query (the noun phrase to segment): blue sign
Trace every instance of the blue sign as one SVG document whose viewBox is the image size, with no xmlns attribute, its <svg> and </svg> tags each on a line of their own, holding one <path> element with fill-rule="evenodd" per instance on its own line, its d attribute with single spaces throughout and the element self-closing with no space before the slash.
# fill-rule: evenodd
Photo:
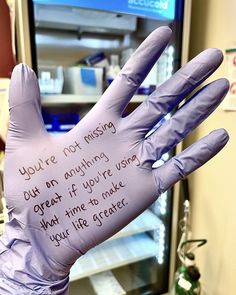
<svg viewBox="0 0 236 295">
<path fill-rule="evenodd" d="M 167 20 L 169 21 L 175 18 L 175 0 L 126 0 L 118 1 L 96 0 L 33 0 L 34 3 L 40 4 L 61 5 L 78 7 L 83 8 L 94 9 L 119 13 L 131 14 L 147 18 L 150 18 L 160 20 Z"/>
</svg>

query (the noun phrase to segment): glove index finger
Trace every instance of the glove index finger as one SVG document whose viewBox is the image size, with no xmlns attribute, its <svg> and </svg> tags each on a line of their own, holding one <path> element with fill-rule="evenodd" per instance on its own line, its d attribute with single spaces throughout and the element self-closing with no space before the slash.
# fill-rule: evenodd
<svg viewBox="0 0 236 295">
<path fill-rule="evenodd" d="M 11 139 L 17 141 L 38 136 L 43 133 L 46 133 L 41 113 L 40 92 L 37 78 L 34 72 L 28 66 L 23 64 L 19 64 L 14 68 L 11 79 L 9 91 L 9 103 L 10 119 L 9 126 L 8 139 Z"/>
<path fill-rule="evenodd" d="M 106 109 L 113 110 L 121 114 L 132 97 L 137 89 L 141 84 L 146 77 L 149 72 L 164 50 L 168 43 L 171 37 L 172 32 L 170 28 L 166 26 L 157 29 L 152 32 L 142 43 L 130 58 L 124 66 L 116 78 L 105 92 L 99 102 L 103 104 Z"/>
<path fill-rule="evenodd" d="M 9 104 L 10 108 L 17 106 L 23 103 L 25 103 L 29 101 L 36 100 L 39 104 L 40 100 L 40 92 L 39 90 L 37 78 L 33 70 L 29 68 L 26 64 L 21 63 L 14 67 L 12 74 L 10 83 L 9 96 Z"/>
</svg>

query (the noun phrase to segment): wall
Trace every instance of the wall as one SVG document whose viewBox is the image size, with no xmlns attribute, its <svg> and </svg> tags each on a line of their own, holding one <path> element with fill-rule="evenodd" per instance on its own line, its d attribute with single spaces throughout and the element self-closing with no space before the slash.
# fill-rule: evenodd
<svg viewBox="0 0 236 295">
<path fill-rule="evenodd" d="M 202 274 L 202 282 L 208 295 L 222 295 L 235 294 L 236 290 L 236 178 L 236 112 L 228 112 L 224 111 L 219 107 L 212 116 L 203 123 L 187 140 L 184 144 L 188 144 L 205 135 L 214 129 L 223 127 L 229 132 L 231 139 L 226 148 L 211 161 L 192 175 L 190 178 L 190 189 L 193 209 L 192 214 L 192 229 L 194 233 L 194 237 L 204 237 L 208 239 L 208 244 L 197 251 L 197 257 Z M 236 43 L 236 0 L 193 0 L 190 48 L 190 59 L 203 49 L 210 47 L 215 47 L 219 48 L 223 51 L 231 45 Z M 226 76 L 225 65 L 224 63 L 213 77 L 213 79 Z"/>
<path fill-rule="evenodd" d="M 12 71 L 15 63 L 13 54 L 12 49 L 11 27 L 10 15 L 10 11 L 6 1 L 4 1 L 6 0 L 0 1 L 0 38 L 1 42 L 0 59 L 0 77 L 3 78 L 10 78 L 11 74 Z"/>
</svg>

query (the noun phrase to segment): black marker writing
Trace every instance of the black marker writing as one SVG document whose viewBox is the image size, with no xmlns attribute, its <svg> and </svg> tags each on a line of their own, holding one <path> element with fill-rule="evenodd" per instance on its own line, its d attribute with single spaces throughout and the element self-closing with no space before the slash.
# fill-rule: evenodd
<svg viewBox="0 0 236 295">
<path fill-rule="evenodd" d="M 59 224 L 59 220 L 58 216 L 54 215 L 54 217 L 48 221 L 49 220 L 42 219 L 40 222 L 41 228 L 45 230 L 46 231 L 47 229 Z"/>
<path fill-rule="evenodd" d="M 56 193 L 55 192 L 56 196 L 56 197 L 51 198 L 50 200 L 46 200 L 46 201 L 41 203 L 34 206 L 34 212 L 40 214 L 38 215 L 43 216 L 45 212 L 44 212 L 46 209 L 56 205 L 57 204 L 61 202 L 62 198 L 62 196 Z"/>
<path fill-rule="evenodd" d="M 43 160 L 40 158 L 37 163 L 36 163 L 31 166 L 25 167 L 23 166 L 19 171 L 22 176 L 25 176 L 25 180 L 30 180 L 33 175 L 37 172 L 42 171 L 46 169 L 46 167 L 50 166 L 52 164 L 57 164 L 57 161 L 55 156 L 52 156 L 48 158 L 44 160 Z"/>
<path fill-rule="evenodd" d="M 113 134 L 117 133 L 116 132 L 116 129 L 113 123 L 111 122 L 107 122 L 109 123 L 99 123 L 99 124 L 94 130 L 90 130 L 88 134 L 85 136 L 84 137 L 84 141 L 88 144 L 101 136 L 106 132 L 109 131 Z"/>
<path fill-rule="evenodd" d="M 137 156 L 135 155 L 130 156 L 132 157 L 125 158 L 123 159 L 115 165 L 116 168 L 119 172 L 122 169 L 126 168 L 128 166 L 133 163 L 136 166 L 140 166 L 140 162 Z"/>
<path fill-rule="evenodd" d="M 96 176 L 84 182 L 83 181 L 83 186 L 85 190 L 89 193 L 92 193 L 94 188 L 101 180 L 105 180 L 113 175 L 112 171 L 109 169 L 106 170 L 102 172 L 98 172 Z"/>
<path fill-rule="evenodd" d="M 69 209 L 65 211 L 65 217 L 66 215 L 69 219 L 70 218 L 74 216 L 80 212 L 86 211 L 87 210 L 84 203 L 81 204 L 76 206 L 77 207 L 69 208 Z"/>
<path fill-rule="evenodd" d="M 82 150 L 81 145 L 80 147 L 80 143 L 77 143 L 75 140 L 74 144 L 69 145 L 69 146 L 64 148 L 63 151 L 63 152 L 66 157 L 72 153 L 72 154 L 78 151 L 78 150 Z"/>
<path fill-rule="evenodd" d="M 72 221 L 73 228 L 74 227 L 78 232 L 78 230 L 83 229 L 89 226 L 89 225 L 86 219 L 80 218 L 76 219 L 78 220 Z"/>
<path fill-rule="evenodd" d="M 36 198 L 40 193 L 40 191 L 38 187 L 36 185 L 35 188 L 31 189 L 32 190 L 25 191 L 23 192 L 24 196 L 24 199 L 27 201 L 31 199 L 29 198 Z"/>
<path fill-rule="evenodd" d="M 109 198 L 110 197 L 122 188 L 125 187 L 125 184 L 122 183 L 122 181 L 118 182 L 120 183 L 116 183 L 112 182 L 112 184 L 110 188 L 102 193 L 102 198 L 105 199 Z"/>
<path fill-rule="evenodd" d="M 108 218 L 112 215 L 116 213 L 121 209 L 125 207 L 128 203 L 124 201 L 126 200 L 123 198 L 122 200 L 117 202 L 116 204 L 112 203 L 110 207 L 104 210 L 99 212 L 99 213 L 93 215 L 93 221 L 97 223 L 95 224 L 100 227 L 102 226 L 104 220 Z"/>
<path fill-rule="evenodd" d="M 50 236 L 50 240 L 53 242 L 55 242 L 55 246 L 58 246 L 56 247 L 60 246 L 60 244 L 61 240 L 68 239 L 66 238 L 70 235 L 69 230 L 68 228 L 67 230 L 56 234 L 54 234 Z"/>
<path fill-rule="evenodd" d="M 81 162 L 76 166 L 69 170 L 65 172 L 64 177 L 67 180 L 72 177 L 76 175 L 83 176 L 85 176 L 87 170 L 99 162 L 109 162 L 109 157 L 103 152 L 99 153 L 99 154 L 89 158 L 83 158 Z"/>
</svg>

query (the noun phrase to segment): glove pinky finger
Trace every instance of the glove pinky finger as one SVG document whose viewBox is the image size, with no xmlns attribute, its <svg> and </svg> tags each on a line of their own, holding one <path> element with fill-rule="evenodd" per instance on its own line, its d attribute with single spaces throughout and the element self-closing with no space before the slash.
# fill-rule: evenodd
<svg viewBox="0 0 236 295">
<path fill-rule="evenodd" d="M 169 160 L 159 168 L 153 169 L 154 177 L 157 185 L 158 191 L 158 195 L 165 191 L 173 185 L 180 180 L 184 178 L 189 174 L 200 167 L 208 161 L 218 153 L 225 145 L 229 139 L 228 133 L 223 129 L 215 130 L 206 136 L 202 138 L 190 146 L 180 153 Z"/>
</svg>

